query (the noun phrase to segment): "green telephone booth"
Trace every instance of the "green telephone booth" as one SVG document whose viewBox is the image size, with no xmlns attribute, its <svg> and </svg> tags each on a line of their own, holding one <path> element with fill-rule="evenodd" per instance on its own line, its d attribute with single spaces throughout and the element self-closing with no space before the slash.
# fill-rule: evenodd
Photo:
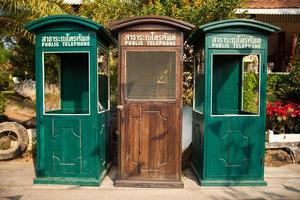
<svg viewBox="0 0 300 200">
<path fill-rule="evenodd" d="M 115 41 L 106 33 L 103 26 L 90 20 L 75 16 L 61 15 L 55 15 L 39 19 L 26 25 L 26 29 L 35 34 L 36 60 L 36 102 L 37 124 L 37 140 L 36 177 L 33 183 L 42 184 L 68 184 L 96 186 L 100 184 L 108 166 L 107 146 L 109 121 L 109 72 L 108 61 L 109 55 L 108 48 Z"/>
<path fill-rule="evenodd" d="M 266 110 L 266 91 L 268 35 L 280 30 L 278 27 L 257 21 L 244 19 L 233 19 L 220 21 L 200 26 L 189 39 L 188 43 L 194 46 L 194 89 L 193 112 L 193 132 L 192 141 L 193 149 L 192 166 L 202 186 L 231 186 L 254 185 L 266 185 L 264 178 L 264 153 Z"/>
</svg>

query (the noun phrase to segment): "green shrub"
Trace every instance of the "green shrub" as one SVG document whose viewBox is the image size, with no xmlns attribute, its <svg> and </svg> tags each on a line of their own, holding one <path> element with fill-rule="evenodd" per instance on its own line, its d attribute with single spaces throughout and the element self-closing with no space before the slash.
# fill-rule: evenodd
<svg viewBox="0 0 300 200">
<path fill-rule="evenodd" d="M 188 105 L 192 106 L 193 96 L 193 76 L 192 72 L 188 72 L 188 71 L 183 73 L 183 103 L 184 105 Z"/>
<path fill-rule="evenodd" d="M 5 101 L 6 103 L 5 98 L 2 92 L 0 92 L 0 115 L 2 115 L 5 109 Z"/>
<path fill-rule="evenodd" d="M 298 41 L 297 46 L 295 52 L 295 56 L 293 60 L 289 63 L 288 74 L 269 74 L 267 88 L 268 93 L 272 93 L 276 94 L 278 98 L 284 101 L 299 102 L 300 96 L 300 41 Z"/>
<path fill-rule="evenodd" d="M 244 74 L 243 89 L 243 110 L 253 113 L 257 113 L 258 105 L 257 107 L 258 99 L 259 81 L 258 74 L 257 74 L 253 72 L 248 72 Z"/>
<path fill-rule="evenodd" d="M 0 46 L 0 91 L 6 90 L 10 90 L 12 87 L 12 77 L 10 74 L 10 69 L 9 71 L 10 66 L 10 62 L 9 58 L 11 54 L 11 52 L 3 47 Z"/>
<path fill-rule="evenodd" d="M 294 102 L 299 102 L 300 98 L 300 53 L 299 51 L 299 56 L 297 60 L 292 64 L 289 65 L 289 71 L 290 73 L 288 77 L 288 82 L 283 84 L 282 85 L 282 90 L 281 92 L 287 100 Z M 300 48 L 299 46 L 299 50 L 300 52 Z"/>
<path fill-rule="evenodd" d="M 34 49 L 35 49 L 34 45 L 29 41 L 24 39 L 22 39 L 18 41 L 18 42 L 13 48 L 13 52 L 14 52 L 10 57 L 10 62 L 13 67 L 13 76 L 18 78 L 22 80 L 26 80 L 31 79 L 35 80 L 35 53 Z"/>
<path fill-rule="evenodd" d="M 0 91 L 11 90 L 13 86 L 13 83 L 11 74 L 7 68 L 3 67 L 0 66 Z"/>
<path fill-rule="evenodd" d="M 288 82 L 289 78 L 289 74 L 287 73 L 270 73 L 272 74 L 268 74 L 267 87 L 267 92 L 270 93 L 279 93 L 283 91 L 285 89 L 281 87 L 283 86 L 282 85 Z"/>
</svg>

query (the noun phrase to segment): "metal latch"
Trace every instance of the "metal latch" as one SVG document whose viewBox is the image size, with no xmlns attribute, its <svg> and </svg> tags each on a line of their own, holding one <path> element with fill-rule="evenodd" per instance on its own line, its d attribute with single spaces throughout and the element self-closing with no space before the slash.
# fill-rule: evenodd
<svg viewBox="0 0 300 200">
<path fill-rule="evenodd" d="M 123 110 L 123 106 L 121 105 L 117 105 L 117 109 L 121 111 Z"/>
</svg>

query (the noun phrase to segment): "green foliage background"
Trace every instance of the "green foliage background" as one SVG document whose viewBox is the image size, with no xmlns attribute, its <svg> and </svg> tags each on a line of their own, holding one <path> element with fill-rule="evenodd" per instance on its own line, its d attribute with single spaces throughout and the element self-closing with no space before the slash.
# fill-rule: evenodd
<svg viewBox="0 0 300 200">
<path fill-rule="evenodd" d="M 62 0 L 0 0 L 0 24 L 2 28 L 0 30 L 0 40 L 4 37 L 12 37 L 15 41 L 11 50 L 10 60 L 9 61 L 13 67 L 13 74 L 22 79 L 35 78 L 34 63 L 34 36 L 24 29 L 24 24 L 45 16 L 57 14 L 68 14 L 86 17 L 104 25 L 106 28 L 112 21 L 124 19 L 132 16 L 153 15 L 157 15 L 168 16 L 189 22 L 197 26 L 214 21 L 238 17 L 233 13 L 237 7 L 242 8 L 247 0 L 92 0 L 84 0 L 79 9 L 75 10 L 69 5 L 64 4 Z M 192 81 L 189 74 L 193 74 L 189 63 L 186 63 L 185 71 L 190 72 L 186 74 L 184 91 L 184 104 L 191 104 L 192 88 Z M 116 99 L 117 76 L 116 69 L 117 71 L 115 56 L 110 56 L 111 60 L 111 92 L 112 104 Z"/>
<path fill-rule="evenodd" d="M 4 90 L 6 90 L 11 89 L 12 85 L 11 73 L 9 63 L 9 58 L 11 54 L 10 50 L 4 48 L 3 42 L 1 40 L 0 45 L 0 120 L 2 119 L 1 115 L 4 111 L 6 104 L 5 97 L 2 92 Z"/>
<path fill-rule="evenodd" d="M 289 66 L 289 70 L 288 68 L 289 73 L 279 74 L 281 73 L 275 74 L 269 74 L 268 79 L 268 84 L 267 89 L 269 93 L 271 93 L 275 94 L 278 99 L 278 100 L 296 102 L 294 103 L 299 103 L 300 101 L 300 40 L 298 40 L 297 45 L 295 51 L 295 57 L 290 61 Z M 298 37 L 299 38 L 300 34 Z"/>
<path fill-rule="evenodd" d="M 244 74 L 243 89 L 243 110 L 249 112 L 254 113 L 258 113 L 258 104 L 259 98 L 258 100 L 259 88 L 259 74 L 257 74 L 253 72 L 247 72 Z"/>
</svg>

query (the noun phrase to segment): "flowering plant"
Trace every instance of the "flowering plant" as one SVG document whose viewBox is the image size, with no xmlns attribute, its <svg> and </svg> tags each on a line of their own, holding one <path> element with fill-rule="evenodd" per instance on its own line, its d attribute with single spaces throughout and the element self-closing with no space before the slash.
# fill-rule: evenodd
<svg viewBox="0 0 300 200">
<path fill-rule="evenodd" d="M 285 104 L 282 102 L 276 102 L 274 103 L 268 103 L 267 106 L 267 129 L 271 129 L 275 132 L 280 133 L 300 133 L 300 104 L 294 103 L 289 103 Z"/>
</svg>

